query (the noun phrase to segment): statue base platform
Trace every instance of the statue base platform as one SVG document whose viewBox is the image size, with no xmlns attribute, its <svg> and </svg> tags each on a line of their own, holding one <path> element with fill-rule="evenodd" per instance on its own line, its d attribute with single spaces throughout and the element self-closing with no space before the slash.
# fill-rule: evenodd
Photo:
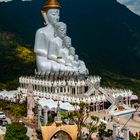
<svg viewBox="0 0 140 140">
<path fill-rule="evenodd" d="M 49 74 L 51 75 L 45 75 L 25 76 L 21 76 L 19 79 L 20 86 L 17 90 L 21 92 L 26 96 L 28 92 L 28 84 L 32 85 L 33 91 L 32 93 L 37 103 L 40 98 L 42 98 L 51 99 L 55 101 L 59 99 L 63 102 L 76 103 L 84 102 L 90 104 L 95 108 L 98 109 L 102 106 L 101 108 L 104 108 L 105 104 L 108 100 L 112 105 L 115 101 L 115 97 L 117 97 L 121 94 L 125 99 L 126 101 L 132 94 L 133 93 L 129 90 L 124 92 L 124 90 L 120 90 L 107 88 L 102 88 L 100 85 L 101 77 L 97 76 L 93 76 L 81 75 L 80 76 L 74 75 L 64 75 L 53 73 Z M 29 118 L 30 118 L 34 117 L 29 112 Z"/>
</svg>

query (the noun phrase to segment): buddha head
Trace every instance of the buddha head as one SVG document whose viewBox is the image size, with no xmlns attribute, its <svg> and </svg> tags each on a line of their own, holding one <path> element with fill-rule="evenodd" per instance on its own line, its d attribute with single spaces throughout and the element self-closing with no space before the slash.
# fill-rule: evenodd
<svg viewBox="0 0 140 140">
<path fill-rule="evenodd" d="M 79 60 L 79 56 L 77 55 L 74 56 L 75 61 L 78 61 Z"/>
<path fill-rule="evenodd" d="M 70 48 L 72 45 L 71 38 L 67 36 L 66 36 L 63 41 L 64 41 L 65 46 L 68 48 Z"/>
<path fill-rule="evenodd" d="M 61 22 L 57 22 L 55 25 L 55 36 L 57 36 L 62 39 L 64 39 L 66 37 L 67 27 L 65 23 Z"/>
<path fill-rule="evenodd" d="M 46 24 L 50 24 L 54 26 L 56 23 L 57 21 L 58 23 L 60 16 L 59 18 L 60 8 L 61 7 L 57 0 L 48 0 L 43 7 L 42 11 L 41 12 L 43 16 L 46 23 Z"/>
<path fill-rule="evenodd" d="M 60 19 L 59 13 L 59 9 L 51 9 L 47 11 L 47 12 L 46 14 L 43 10 L 42 13 L 43 17 L 45 21 L 45 23 L 46 25 L 51 24 L 49 25 L 55 26 L 56 23 L 59 22 L 59 17 Z"/>
</svg>

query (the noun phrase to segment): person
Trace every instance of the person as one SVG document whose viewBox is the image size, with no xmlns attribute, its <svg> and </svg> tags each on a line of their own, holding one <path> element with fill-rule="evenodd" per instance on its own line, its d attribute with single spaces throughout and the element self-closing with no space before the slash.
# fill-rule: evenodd
<svg viewBox="0 0 140 140">
<path fill-rule="evenodd" d="M 42 14 L 44 18 L 46 25 L 45 27 L 38 29 L 36 33 L 35 40 L 34 51 L 36 55 L 36 60 L 38 74 L 39 73 L 43 74 L 48 73 L 46 74 L 50 73 L 51 69 L 51 62 L 47 57 L 48 53 L 48 49 L 49 43 L 52 38 L 54 38 L 54 28 L 55 24 L 59 21 L 60 5 L 57 1 L 58 0 L 48 0 L 46 4 L 45 5 L 42 10 Z"/>
<path fill-rule="evenodd" d="M 117 122 L 119 123 L 120 119 L 119 115 L 117 118 Z"/>
<path fill-rule="evenodd" d="M 135 135 L 136 137 L 137 138 L 138 138 L 138 134 L 137 131 Z"/>
<path fill-rule="evenodd" d="M 113 118 L 112 114 L 111 117 L 111 123 L 113 119 Z"/>
</svg>

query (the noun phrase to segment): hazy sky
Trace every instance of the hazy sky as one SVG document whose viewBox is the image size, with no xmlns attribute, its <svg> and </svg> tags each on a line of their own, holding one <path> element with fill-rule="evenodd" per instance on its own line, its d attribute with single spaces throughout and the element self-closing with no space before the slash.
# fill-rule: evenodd
<svg viewBox="0 0 140 140">
<path fill-rule="evenodd" d="M 139 15 L 140 15 L 140 0 L 116 0 L 122 4 L 126 5 L 130 10 Z"/>
</svg>

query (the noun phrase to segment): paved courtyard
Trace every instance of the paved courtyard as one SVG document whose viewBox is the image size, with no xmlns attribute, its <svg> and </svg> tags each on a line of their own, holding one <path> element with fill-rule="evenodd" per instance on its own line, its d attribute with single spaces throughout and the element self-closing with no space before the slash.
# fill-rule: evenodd
<svg viewBox="0 0 140 140">
<path fill-rule="evenodd" d="M 140 131 L 140 117 L 137 115 L 135 115 L 133 120 L 131 119 L 128 121 L 128 119 L 132 116 L 131 115 L 127 115 L 121 116 L 117 117 L 119 116 L 114 116 L 112 121 L 111 122 L 111 118 L 108 114 L 107 115 L 105 111 L 101 111 L 97 112 L 91 112 L 90 115 L 94 115 L 106 120 L 107 122 L 107 129 L 113 129 L 113 125 L 114 123 L 119 124 L 120 124 L 120 128 L 126 124 L 127 127 L 129 127 L 129 129 L 134 135 L 135 133 Z M 127 124 L 127 120 L 128 122 Z"/>
</svg>

